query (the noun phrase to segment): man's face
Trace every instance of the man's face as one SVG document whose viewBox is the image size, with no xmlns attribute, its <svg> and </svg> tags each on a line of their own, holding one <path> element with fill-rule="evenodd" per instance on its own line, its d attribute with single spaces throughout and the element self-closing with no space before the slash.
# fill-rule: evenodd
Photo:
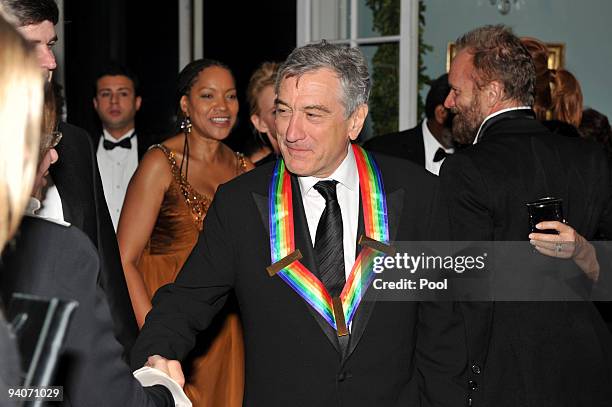
<svg viewBox="0 0 612 407">
<path fill-rule="evenodd" d="M 97 80 L 96 95 L 93 100 L 94 107 L 100 118 L 105 129 L 110 130 L 128 130 L 134 127 L 134 118 L 141 105 L 141 98 L 135 95 L 134 85 L 131 79 L 123 75 L 106 75 Z"/>
<path fill-rule="evenodd" d="M 357 137 L 367 114 L 367 105 L 362 105 L 346 120 L 345 110 L 341 100 L 341 89 L 339 80 L 333 71 L 326 69 L 320 69 L 315 71 L 306 73 L 299 77 L 286 77 L 282 79 L 279 89 L 277 101 L 276 125 L 280 150 L 288 169 L 295 174 L 302 176 L 328 177 L 341 163 L 346 156 L 349 142 Z"/>
<path fill-rule="evenodd" d="M 459 143 L 464 144 L 468 144 L 472 143 L 481 124 L 487 116 L 485 108 L 482 101 L 482 93 L 478 88 L 473 78 L 474 68 L 472 61 L 472 56 L 466 51 L 461 51 L 453 60 L 449 74 L 449 82 L 451 90 L 445 101 L 444 106 L 449 109 L 454 115 L 452 123 L 452 134 L 454 139 Z"/>
<path fill-rule="evenodd" d="M 47 20 L 40 23 L 19 27 L 18 30 L 29 42 L 33 44 L 37 57 L 45 78 L 50 81 L 53 70 L 55 70 L 57 66 L 54 54 L 52 48 L 57 41 L 57 37 L 55 31 L 53 23 Z"/>
</svg>

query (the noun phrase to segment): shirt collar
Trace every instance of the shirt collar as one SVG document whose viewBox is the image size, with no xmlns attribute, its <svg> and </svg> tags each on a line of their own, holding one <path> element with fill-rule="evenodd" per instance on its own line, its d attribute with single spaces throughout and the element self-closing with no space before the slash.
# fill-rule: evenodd
<svg viewBox="0 0 612 407">
<path fill-rule="evenodd" d="M 303 195 L 307 195 L 316 183 L 322 180 L 334 180 L 343 185 L 351 191 L 356 191 L 359 187 L 359 178 L 355 158 L 350 144 L 349 144 L 346 157 L 334 172 L 329 177 L 323 178 L 311 177 L 313 176 L 305 177 L 298 177 L 298 181 Z"/>
<path fill-rule="evenodd" d="M 42 207 L 41 202 L 40 200 L 34 197 L 29 197 L 29 200 L 26 207 L 24 214 L 34 216 L 36 216 L 36 212 Z"/>
<path fill-rule="evenodd" d="M 490 119 L 501 114 L 509 111 L 531 109 L 531 107 L 529 106 L 520 106 L 516 107 L 506 108 L 495 112 L 489 115 L 484 119 L 479 128 L 475 138 L 473 142 L 473 145 L 477 143 L 479 139 L 481 130 L 484 124 Z"/>
<path fill-rule="evenodd" d="M 118 139 L 116 139 L 110 135 L 110 133 L 105 129 L 103 129 L 103 138 L 110 141 L 114 143 L 116 143 L 124 139 L 131 137 L 135 130 L 136 129 L 132 128 L 125 133 Z"/>
</svg>

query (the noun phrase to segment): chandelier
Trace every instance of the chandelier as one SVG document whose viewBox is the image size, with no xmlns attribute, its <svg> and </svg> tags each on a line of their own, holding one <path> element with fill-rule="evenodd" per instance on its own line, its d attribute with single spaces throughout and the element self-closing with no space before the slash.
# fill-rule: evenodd
<svg viewBox="0 0 612 407">
<path fill-rule="evenodd" d="M 490 0 L 491 5 L 497 6 L 498 11 L 503 15 L 504 15 L 508 14 L 511 10 L 513 3 L 517 9 L 520 7 L 519 2 L 519 0 Z"/>
</svg>

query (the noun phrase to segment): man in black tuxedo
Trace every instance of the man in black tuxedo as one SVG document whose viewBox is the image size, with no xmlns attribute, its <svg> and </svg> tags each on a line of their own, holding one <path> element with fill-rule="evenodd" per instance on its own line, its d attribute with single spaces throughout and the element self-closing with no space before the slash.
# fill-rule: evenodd
<svg viewBox="0 0 612 407">
<path fill-rule="evenodd" d="M 365 143 L 364 148 L 373 151 L 409 160 L 425 168 L 433 174 L 438 175 L 440 167 L 447 155 L 454 152 L 451 130 L 452 116 L 449 110 L 444 107 L 444 102 L 450 90 L 447 73 L 432 81 L 426 98 L 425 111 L 426 119 L 413 128 L 396 133 L 378 136 Z"/>
<path fill-rule="evenodd" d="M 180 360 L 190 351 L 197 333 L 206 329 L 233 289 L 240 307 L 245 336 L 246 372 L 244 406 L 369 406 L 454 405 L 465 396 L 458 378 L 465 366 L 462 330 L 450 303 L 430 304 L 411 302 L 361 302 L 347 334 L 342 336 L 278 275 L 270 276 L 266 268 L 271 265 L 269 222 L 271 210 L 269 195 L 270 182 L 277 163 L 268 163 L 220 187 L 208 212 L 200 239 L 174 283 L 161 288 L 153 299 L 153 305 L 132 352 L 132 368 L 139 368 L 150 354 Z M 366 63 L 360 50 L 322 43 L 295 49 L 280 69 L 276 85 L 278 142 L 289 176 L 293 199 L 295 248 L 301 251 L 303 264 L 319 279 L 331 296 L 336 296 L 355 262 L 357 237 L 364 232 L 363 208 L 360 202 L 359 178 L 351 142 L 358 136 L 367 115 L 370 81 Z M 386 195 L 390 240 L 422 240 L 431 236 L 432 204 L 437 194 L 436 180 L 415 164 L 390 157 L 376 156 Z"/>
<path fill-rule="evenodd" d="M 113 318 L 115 334 L 128 353 L 138 332 L 120 260 L 118 247 L 105 199 L 93 149 L 89 135 L 83 129 L 61 122 L 58 129 L 64 136 L 56 149 L 60 159 L 50 170 L 50 181 L 38 215 L 68 222 L 80 229 L 89 237 L 98 251 L 101 264 L 99 281 L 109 302 Z M 34 46 L 44 75 L 50 78 L 56 65 L 52 47 L 57 40 L 54 27 L 58 20 L 59 11 L 54 0 L 0 0 L 1 4 L 16 17 L 19 32 Z"/>
<path fill-rule="evenodd" d="M 440 178 L 443 201 L 447 204 L 451 239 L 466 241 L 530 241 L 540 253 L 563 259 L 572 259 L 584 272 L 584 283 L 608 278 L 593 260 L 593 247 L 585 240 L 593 237 L 598 230 L 609 234 L 611 194 L 609 172 L 603 151 L 581 140 L 553 135 L 535 119 L 532 109 L 535 79 L 535 71 L 531 57 L 518 38 L 503 26 L 486 26 L 469 32 L 456 41 L 457 52 L 448 75 L 451 91 L 444 105 L 454 112 L 453 135 L 459 142 L 474 145 L 448 158 L 441 169 Z M 465 319 L 470 370 L 466 382 L 471 392 L 469 406 L 605 406 L 612 400 L 611 338 L 597 311 L 590 302 L 512 302 L 482 303 L 472 302 L 458 305 Z M 526 203 L 550 196 L 563 198 L 563 210 L 567 223 L 545 222 L 541 228 L 554 230 L 559 234 L 530 233 Z M 555 265 L 567 267 L 569 260 Z"/>
<path fill-rule="evenodd" d="M 93 99 L 93 105 L 102 125 L 102 132 L 99 137 L 95 139 L 97 163 L 102 181 L 106 201 L 114 227 L 116 232 L 126 191 L 130 180 L 138 165 L 139 161 L 150 145 L 144 137 L 136 131 L 135 126 L 136 115 L 140 108 L 142 101 L 139 91 L 139 84 L 138 77 L 126 67 L 115 62 L 111 62 L 99 71 L 95 80 L 95 95 Z"/>
</svg>

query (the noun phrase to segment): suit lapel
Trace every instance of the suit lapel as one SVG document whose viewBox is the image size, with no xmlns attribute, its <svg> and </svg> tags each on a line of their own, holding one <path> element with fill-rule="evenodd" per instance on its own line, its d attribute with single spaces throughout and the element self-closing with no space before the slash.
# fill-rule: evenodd
<svg viewBox="0 0 612 407">
<path fill-rule="evenodd" d="M 343 364 L 353 352 L 357 346 L 365 331 L 368 322 L 376 303 L 378 297 L 379 291 L 369 289 L 356 311 L 351 328 L 351 334 L 347 351 L 343 356 Z M 404 190 L 400 189 L 386 194 L 387 206 L 387 212 L 389 224 L 389 235 L 391 243 L 395 239 L 400 221 L 403 205 Z M 363 218 L 363 207 L 360 194 L 359 224 L 358 231 L 358 237 L 365 232 Z"/>
<path fill-rule="evenodd" d="M 421 121 L 415 128 L 401 132 L 397 136 L 398 140 L 397 144 L 399 157 L 409 160 L 421 166 L 425 167 L 425 150 L 422 129 L 423 122 Z"/>
<path fill-rule="evenodd" d="M 425 165 L 425 150 L 423 136 L 422 128 L 423 122 L 418 125 L 418 130 L 412 147 L 414 152 L 412 153 L 415 158 L 415 162 L 420 165 L 424 167 Z"/>
<path fill-rule="evenodd" d="M 303 258 L 299 261 L 319 279 L 319 274 L 316 265 L 313 249 L 301 196 L 299 185 L 296 176 L 291 176 L 292 185 L 295 243 L 295 247 L 301 251 Z M 312 316 L 337 352 L 342 354 L 336 331 L 308 304 L 304 300 L 300 299 L 307 310 Z M 259 194 L 253 193 L 253 197 L 269 237 L 269 209 L 268 197 Z M 288 286 L 287 289 L 292 290 Z"/>
<path fill-rule="evenodd" d="M 254 192 L 253 191 L 252 195 L 260 216 L 268 237 L 269 237 L 269 228 L 268 197 Z"/>
<path fill-rule="evenodd" d="M 148 138 L 140 134 L 138 134 L 134 137 L 137 139 L 137 146 L 138 162 L 140 162 L 147 151 L 149 146 L 152 145 L 148 142 Z"/>
<path fill-rule="evenodd" d="M 64 142 L 59 144 L 56 149 L 60 158 L 57 163 L 51 166 L 49 171 L 51 176 L 60 196 L 64 220 L 82 229 L 85 223 L 84 207 L 79 204 L 83 201 L 79 196 L 79 190 L 80 180 L 77 175 L 83 172 L 75 164 L 74 160 L 69 158 L 78 157 L 78 153 L 70 151 L 71 147 L 67 140 L 63 140 Z M 88 191 L 82 191 L 82 193 L 88 193 Z"/>
</svg>

